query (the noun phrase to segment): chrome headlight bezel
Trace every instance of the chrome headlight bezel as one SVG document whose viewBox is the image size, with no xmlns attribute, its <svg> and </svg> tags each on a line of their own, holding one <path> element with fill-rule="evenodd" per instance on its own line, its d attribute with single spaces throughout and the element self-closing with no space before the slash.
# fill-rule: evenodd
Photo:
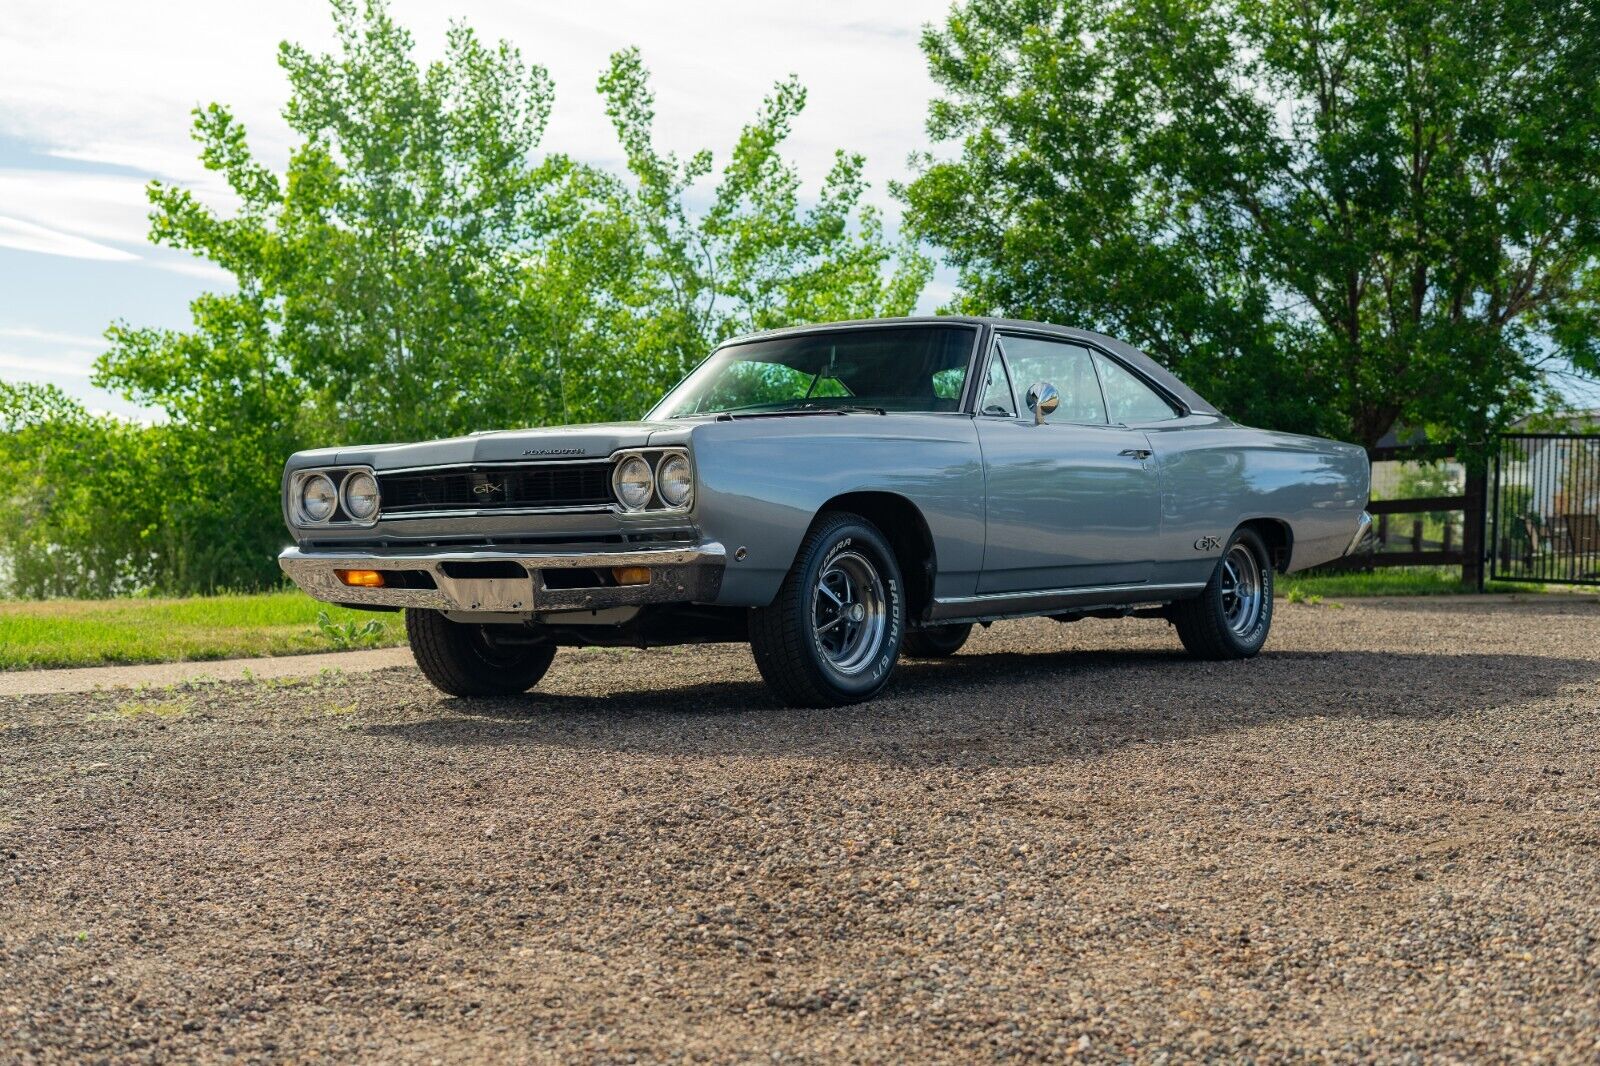
<svg viewBox="0 0 1600 1066">
<path fill-rule="evenodd" d="M 664 454 L 656 465 L 655 476 L 656 496 L 667 509 L 684 510 L 690 507 L 693 503 L 695 483 L 693 466 L 685 452 L 670 452 Z M 683 474 L 681 483 L 683 487 L 681 496 L 675 499 L 668 490 L 669 482 L 667 476 L 669 467 L 681 467 Z"/>
<path fill-rule="evenodd" d="M 654 471 L 649 461 L 639 454 L 629 454 L 620 458 L 613 468 L 612 477 L 612 489 L 618 505 L 623 510 L 630 513 L 645 511 L 655 497 L 655 480 Z M 644 485 L 644 497 L 632 503 L 623 488 L 624 476 L 631 468 L 642 468 L 642 472 L 634 483 Z"/>
<path fill-rule="evenodd" d="M 290 475 L 287 501 L 290 521 L 293 526 L 303 528 L 366 528 L 376 524 L 382 513 L 381 494 L 375 472 L 368 466 L 306 468 Z M 374 507 L 369 515 L 356 518 L 349 502 L 351 481 L 359 476 L 371 479 L 374 490 Z M 333 505 L 327 514 L 319 517 L 306 505 L 307 494 L 315 486 L 323 486 L 332 495 Z"/>
<path fill-rule="evenodd" d="M 370 471 L 363 469 L 349 471 L 344 477 L 340 486 L 340 502 L 348 518 L 353 522 L 360 524 L 374 522 L 381 511 L 381 491 L 376 478 Z M 371 500 L 370 509 L 367 513 L 361 513 L 353 501 L 357 498 L 356 486 L 361 480 L 370 483 L 371 489 L 370 494 L 363 492 L 362 495 L 370 495 Z"/>
<path fill-rule="evenodd" d="M 626 448 L 612 453 L 612 485 L 615 509 L 623 514 L 674 515 L 687 513 L 694 503 L 695 470 L 691 453 L 683 446 Z M 642 504 L 631 503 L 623 497 L 620 487 L 623 469 L 636 461 L 642 463 L 649 476 L 650 493 Z M 689 492 L 681 502 L 675 503 L 668 500 L 662 490 L 661 472 L 666 464 L 675 460 L 687 465 Z"/>
<path fill-rule="evenodd" d="M 294 497 L 297 514 L 303 525 L 323 525 L 333 520 L 339 511 L 339 497 L 338 486 L 328 474 L 317 470 L 300 479 Z M 308 502 L 314 489 L 322 489 L 318 496 L 326 500 L 326 512 L 319 516 Z"/>
</svg>

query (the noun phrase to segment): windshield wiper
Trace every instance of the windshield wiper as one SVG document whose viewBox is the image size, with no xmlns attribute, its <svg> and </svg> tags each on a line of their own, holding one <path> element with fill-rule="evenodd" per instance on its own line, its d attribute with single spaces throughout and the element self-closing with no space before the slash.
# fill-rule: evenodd
<svg viewBox="0 0 1600 1066">
<path fill-rule="evenodd" d="M 719 422 L 747 418 L 786 417 L 813 415 L 842 415 L 852 413 L 868 413 L 887 416 L 887 410 L 880 407 L 864 405 L 840 405 L 807 403 L 791 407 L 777 408 L 765 410 L 740 409 L 736 408 L 718 413 L 715 417 Z"/>
</svg>

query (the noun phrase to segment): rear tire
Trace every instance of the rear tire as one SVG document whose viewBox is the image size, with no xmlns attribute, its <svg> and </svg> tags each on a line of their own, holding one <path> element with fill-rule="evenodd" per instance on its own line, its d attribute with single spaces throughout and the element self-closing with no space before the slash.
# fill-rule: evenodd
<svg viewBox="0 0 1600 1066">
<path fill-rule="evenodd" d="M 405 611 L 408 640 L 417 665 L 428 680 L 441 691 L 455 697 L 487 697 L 513 695 L 527 691 L 541 680 L 554 658 L 555 644 L 498 645 L 490 635 L 494 627 L 452 622 L 439 611 L 413 608 Z"/>
<path fill-rule="evenodd" d="M 955 655 L 968 639 L 973 627 L 971 622 L 918 629 L 910 632 L 905 637 L 902 648 L 905 656 L 915 658 L 943 658 Z"/>
<path fill-rule="evenodd" d="M 893 551 L 877 527 L 857 514 L 838 512 L 821 515 L 803 541 L 794 564 L 771 605 L 751 611 L 750 639 L 755 661 L 764 680 L 781 701 L 790 706 L 827 707 L 860 702 L 879 694 L 893 674 L 904 634 L 906 609 L 902 579 Z"/>
<path fill-rule="evenodd" d="M 1198 597 L 1174 603 L 1169 613 L 1185 649 L 1195 657 L 1208 660 L 1227 660 L 1254 657 L 1265 643 L 1272 621 L 1274 571 L 1265 545 L 1259 535 L 1249 528 L 1241 528 L 1232 535 L 1206 587 Z"/>
</svg>

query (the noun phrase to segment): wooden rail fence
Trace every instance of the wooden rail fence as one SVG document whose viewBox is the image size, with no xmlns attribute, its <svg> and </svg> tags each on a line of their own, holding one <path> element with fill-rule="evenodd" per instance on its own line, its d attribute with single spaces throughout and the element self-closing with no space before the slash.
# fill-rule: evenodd
<svg viewBox="0 0 1600 1066">
<path fill-rule="evenodd" d="M 1463 582 L 1482 590 L 1484 580 L 1483 547 L 1487 500 L 1487 470 L 1468 471 L 1462 495 L 1371 501 L 1367 509 L 1374 519 L 1373 534 L 1367 540 L 1365 550 L 1343 558 L 1321 569 L 1343 571 L 1405 566 L 1461 566 Z M 1455 544 L 1453 523 L 1445 522 L 1441 543 L 1425 542 L 1423 518 L 1417 517 L 1408 523 L 1396 521 L 1399 516 L 1418 515 L 1436 512 L 1461 512 L 1463 516 L 1461 544 Z M 1371 462 L 1398 460 L 1433 460 L 1453 457 L 1456 450 L 1445 445 L 1414 448 L 1368 449 Z M 1388 550 L 1396 542 L 1407 546 L 1400 550 Z"/>
</svg>

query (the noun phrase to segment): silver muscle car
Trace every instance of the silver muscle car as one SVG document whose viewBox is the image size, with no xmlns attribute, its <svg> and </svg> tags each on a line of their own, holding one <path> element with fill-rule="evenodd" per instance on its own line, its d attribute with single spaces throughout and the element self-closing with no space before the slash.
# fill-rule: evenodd
<svg viewBox="0 0 1600 1066">
<path fill-rule="evenodd" d="M 977 623 L 1041 614 L 1061 621 L 1128 614 L 1167 620 L 1191 654 L 1210 659 L 1248 658 L 1261 649 L 1271 624 L 1273 575 L 1327 563 L 1353 549 L 1368 531 L 1369 462 L 1358 446 L 1236 425 L 1142 352 L 1106 336 L 1030 322 L 942 317 L 842 323 L 760 333 L 724 343 L 638 422 L 490 432 L 428 443 L 321 449 L 292 455 L 283 476 L 284 515 L 295 544 L 280 555 L 281 568 L 312 597 L 354 607 L 404 611 L 417 665 L 445 693 L 466 697 L 521 693 L 540 681 L 559 646 L 749 641 L 761 674 L 783 702 L 835 706 L 871 698 L 889 682 L 899 656 L 951 656 Z"/>
</svg>

